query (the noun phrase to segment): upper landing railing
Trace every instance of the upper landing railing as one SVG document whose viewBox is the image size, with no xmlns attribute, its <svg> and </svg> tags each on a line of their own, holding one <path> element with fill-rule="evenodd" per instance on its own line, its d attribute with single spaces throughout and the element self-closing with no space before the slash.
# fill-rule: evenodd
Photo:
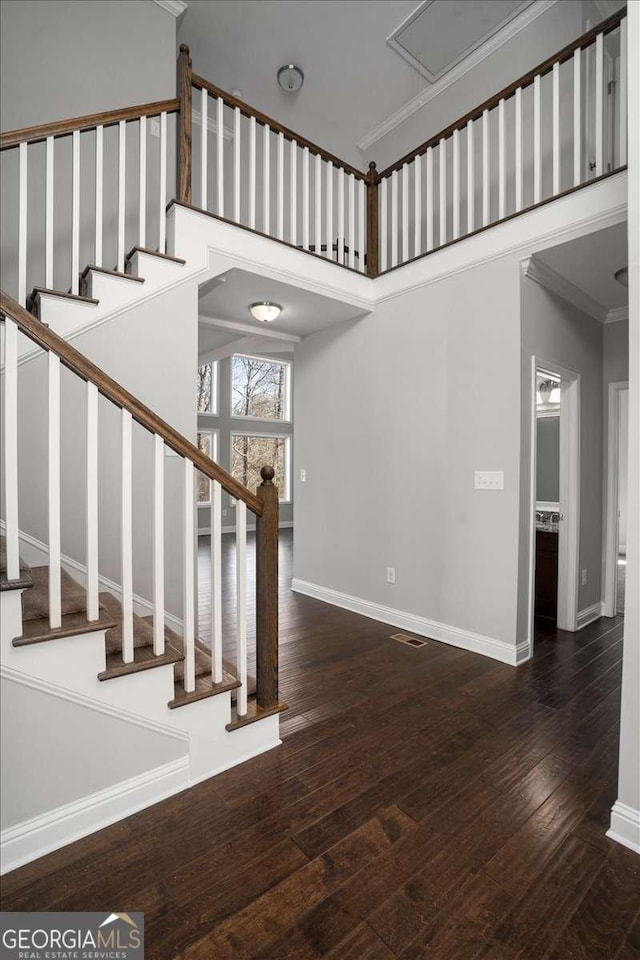
<svg viewBox="0 0 640 960">
<path fill-rule="evenodd" d="M 130 246 L 165 248 L 165 206 L 169 198 L 372 277 L 626 167 L 626 13 L 623 9 L 378 174 L 373 163 L 366 174 L 193 73 L 187 46 L 180 47 L 176 99 L 5 133 L 0 138 L 3 155 L 3 284 L 23 306 L 33 284 L 78 292 L 80 267 L 88 263 L 122 270 Z"/>
</svg>

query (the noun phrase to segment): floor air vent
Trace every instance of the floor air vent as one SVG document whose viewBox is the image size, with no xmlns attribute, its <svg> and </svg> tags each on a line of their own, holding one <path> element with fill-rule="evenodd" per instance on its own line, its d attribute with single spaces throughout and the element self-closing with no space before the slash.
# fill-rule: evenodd
<svg viewBox="0 0 640 960">
<path fill-rule="evenodd" d="M 428 640 L 418 638 L 402 633 L 398 633 L 390 636 L 391 639 L 398 641 L 413 647 L 422 647 L 428 644 Z"/>
</svg>

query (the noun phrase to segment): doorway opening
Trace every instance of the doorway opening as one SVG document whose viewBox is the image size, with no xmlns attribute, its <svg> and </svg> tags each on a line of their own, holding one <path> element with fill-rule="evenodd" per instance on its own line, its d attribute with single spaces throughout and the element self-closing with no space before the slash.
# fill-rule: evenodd
<svg viewBox="0 0 640 960">
<path fill-rule="evenodd" d="M 627 480 L 628 458 L 628 381 L 610 382 L 608 392 L 607 495 L 604 570 L 604 600 L 603 615 L 609 617 L 624 615 L 627 526 Z"/>
<path fill-rule="evenodd" d="M 532 357 L 531 457 L 530 648 L 533 653 L 536 617 L 542 622 L 555 623 L 560 630 L 576 631 L 578 610 L 580 417 L 579 412 L 580 374 L 552 362 Z"/>
</svg>

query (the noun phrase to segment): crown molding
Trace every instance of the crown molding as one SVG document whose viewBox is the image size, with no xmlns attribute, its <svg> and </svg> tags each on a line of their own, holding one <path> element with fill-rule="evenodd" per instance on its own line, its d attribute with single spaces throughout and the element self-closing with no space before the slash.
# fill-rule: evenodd
<svg viewBox="0 0 640 960">
<path fill-rule="evenodd" d="M 358 141 L 357 146 L 362 150 L 368 149 L 471 70 L 556 4 L 559 0 L 537 0 L 537 2 L 526 8 L 516 17 L 437 81 L 418 94 L 389 116 Z"/>
<path fill-rule="evenodd" d="M 156 4 L 177 19 L 188 9 L 188 3 L 184 0 L 153 0 Z"/>
<path fill-rule="evenodd" d="M 606 323 L 613 323 L 628 320 L 629 318 L 629 308 L 627 303 L 627 305 L 609 310 L 604 321 Z"/>
<path fill-rule="evenodd" d="M 525 276 L 541 285 L 588 315 L 602 323 L 606 322 L 611 311 L 597 301 L 580 288 L 565 278 L 535 256 L 531 256 L 522 262 L 522 269 Z"/>
</svg>

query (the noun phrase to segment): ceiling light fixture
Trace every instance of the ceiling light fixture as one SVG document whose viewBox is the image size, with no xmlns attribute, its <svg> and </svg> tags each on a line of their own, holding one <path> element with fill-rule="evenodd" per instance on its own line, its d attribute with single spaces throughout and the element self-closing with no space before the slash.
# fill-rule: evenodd
<svg viewBox="0 0 640 960">
<path fill-rule="evenodd" d="M 614 276 L 617 282 L 626 288 L 628 288 L 628 267 L 626 266 L 615 272 Z"/>
<path fill-rule="evenodd" d="M 277 77 L 278 83 L 283 90 L 290 93 L 296 93 L 301 87 L 304 80 L 304 74 L 300 68 L 292 64 L 284 65 L 278 70 Z"/>
<path fill-rule="evenodd" d="M 273 321 L 278 317 L 282 310 L 281 305 L 266 301 L 262 301 L 251 304 L 249 308 L 251 315 L 258 321 L 267 323 Z"/>
</svg>

